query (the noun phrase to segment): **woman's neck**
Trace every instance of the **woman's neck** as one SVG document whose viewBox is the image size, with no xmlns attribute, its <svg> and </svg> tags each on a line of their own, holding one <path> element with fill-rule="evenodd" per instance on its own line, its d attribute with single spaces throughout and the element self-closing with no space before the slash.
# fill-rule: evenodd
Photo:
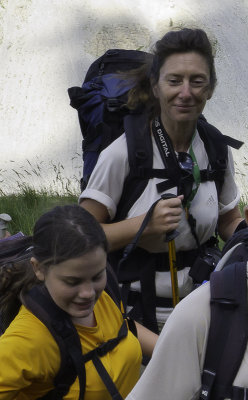
<svg viewBox="0 0 248 400">
<path fill-rule="evenodd" d="M 196 121 L 192 121 L 178 122 L 165 120 L 161 115 L 161 120 L 164 127 L 172 142 L 174 150 L 178 152 L 185 152 L 189 149 L 196 127 Z"/>
</svg>

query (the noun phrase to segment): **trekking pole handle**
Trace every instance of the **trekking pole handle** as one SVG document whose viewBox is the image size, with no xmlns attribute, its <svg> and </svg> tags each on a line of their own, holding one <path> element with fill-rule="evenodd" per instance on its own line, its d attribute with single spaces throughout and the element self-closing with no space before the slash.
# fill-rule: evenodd
<svg viewBox="0 0 248 400">
<path fill-rule="evenodd" d="M 180 234 L 177 230 L 172 230 L 174 231 L 167 232 L 165 236 L 165 242 L 169 242 L 173 240 Z M 161 199 L 165 199 L 164 200 L 172 198 L 174 198 L 178 197 L 174 194 L 170 193 L 166 193 L 161 195 Z"/>
</svg>

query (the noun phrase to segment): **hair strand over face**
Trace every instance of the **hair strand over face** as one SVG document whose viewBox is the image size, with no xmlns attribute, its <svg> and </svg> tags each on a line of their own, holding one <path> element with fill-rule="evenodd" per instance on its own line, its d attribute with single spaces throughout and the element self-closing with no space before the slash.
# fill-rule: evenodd
<svg viewBox="0 0 248 400">
<path fill-rule="evenodd" d="M 160 112 L 160 106 L 158 101 L 153 94 L 152 87 L 158 82 L 160 74 L 160 70 L 167 58 L 173 54 L 192 52 L 195 52 L 199 54 L 205 59 L 209 69 L 210 81 L 210 89 L 212 93 L 217 83 L 214 61 L 214 57 L 212 47 L 206 33 L 201 29 L 195 29 L 183 28 L 185 29 L 171 31 L 167 32 L 161 39 L 156 42 L 153 52 L 153 62 L 149 57 L 146 64 L 142 67 L 127 74 L 127 76 L 135 85 L 129 92 L 127 106 L 132 110 L 142 105 L 147 109 L 150 119 L 159 114 Z"/>
</svg>

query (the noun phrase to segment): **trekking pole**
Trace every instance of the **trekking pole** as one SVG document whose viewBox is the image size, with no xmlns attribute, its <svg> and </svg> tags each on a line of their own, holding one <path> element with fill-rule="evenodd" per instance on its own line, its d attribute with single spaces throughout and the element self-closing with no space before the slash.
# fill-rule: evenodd
<svg viewBox="0 0 248 400">
<path fill-rule="evenodd" d="M 171 279 L 172 291 L 173 307 L 175 307 L 179 302 L 179 297 L 178 282 L 177 273 L 176 258 L 175 243 L 174 239 L 179 235 L 178 231 L 175 230 L 170 232 L 166 233 L 165 240 L 168 244 L 169 256 L 169 262 Z M 168 199 L 177 197 L 178 196 L 168 193 L 170 194 L 164 194 L 160 197 L 163 199 Z"/>
<path fill-rule="evenodd" d="M 179 298 L 178 283 L 177 274 L 176 259 L 175 244 L 174 240 L 172 240 L 168 242 L 169 254 L 169 258 L 170 270 L 172 287 L 172 291 L 173 307 L 175 307 L 179 302 Z"/>
</svg>

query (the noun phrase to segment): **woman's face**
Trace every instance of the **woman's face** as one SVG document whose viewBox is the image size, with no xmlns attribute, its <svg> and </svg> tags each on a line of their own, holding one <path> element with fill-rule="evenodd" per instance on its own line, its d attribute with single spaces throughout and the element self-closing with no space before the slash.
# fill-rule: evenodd
<svg viewBox="0 0 248 400">
<path fill-rule="evenodd" d="M 55 303 L 72 317 L 73 322 L 83 325 L 87 325 L 87 321 L 92 317 L 94 306 L 106 285 L 106 264 L 107 260 L 106 253 L 101 247 L 97 248 L 79 257 L 67 260 L 58 264 L 47 267 L 41 266 L 35 259 L 31 260 L 33 264 L 35 273 L 39 280 L 43 281 Z M 37 264 L 35 267 L 35 261 Z"/>
<path fill-rule="evenodd" d="M 153 90 L 155 97 L 158 98 L 160 104 L 162 121 L 167 122 L 175 122 L 196 121 L 198 117 L 202 112 L 207 100 L 211 98 L 212 92 L 209 86 L 210 78 L 209 67 L 204 57 L 198 53 L 194 52 L 187 52 L 185 53 L 176 53 L 169 56 L 165 61 L 160 70 L 160 74 L 158 82 L 154 85 Z"/>
</svg>

